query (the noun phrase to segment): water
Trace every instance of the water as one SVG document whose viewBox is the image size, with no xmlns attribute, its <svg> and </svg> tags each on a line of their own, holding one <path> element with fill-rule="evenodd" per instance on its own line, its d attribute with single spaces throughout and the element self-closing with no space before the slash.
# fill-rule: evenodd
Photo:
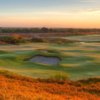
<svg viewBox="0 0 100 100">
<path fill-rule="evenodd" d="M 40 63 L 44 64 L 53 65 L 58 65 L 60 61 L 61 60 L 57 57 L 53 57 L 41 56 L 34 56 L 34 57 L 30 59 L 30 62 Z"/>
</svg>

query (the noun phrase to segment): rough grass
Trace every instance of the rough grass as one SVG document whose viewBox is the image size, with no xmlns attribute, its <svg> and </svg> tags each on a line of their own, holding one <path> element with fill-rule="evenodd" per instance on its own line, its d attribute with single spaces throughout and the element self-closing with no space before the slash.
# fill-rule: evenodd
<svg viewBox="0 0 100 100">
<path fill-rule="evenodd" d="M 57 75 L 56 81 L 55 78 L 43 79 L 34 79 L 18 75 L 17 74 L 6 71 L 0 71 L 0 100 L 100 100 L 100 78 L 96 78 L 84 80 L 77 81 L 63 80 L 59 80 Z"/>
</svg>

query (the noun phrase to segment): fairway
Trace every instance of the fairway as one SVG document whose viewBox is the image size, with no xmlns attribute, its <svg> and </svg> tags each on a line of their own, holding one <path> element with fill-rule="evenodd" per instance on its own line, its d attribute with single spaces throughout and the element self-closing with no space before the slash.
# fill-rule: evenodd
<svg viewBox="0 0 100 100">
<path fill-rule="evenodd" d="M 83 43 L 77 42 L 79 43 L 63 44 L 58 44 L 40 43 L 34 43 L 18 45 L 1 45 L 0 48 L 0 69 L 3 70 L 8 70 L 22 75 L 29 76 L 36 78 L 47 78 L 60 74 L 68 76 L 70 79 L 74 80 L 86 78 L 100 76 L 100 44 L 99 42 L 93 43 Z M 47 64 L 30 62 L 31 61 L 25 60 L 30 58 L 33 56 L 38 55 L 38 54 L 46 56 L 56 56 L 61 58 L 61 60 L 59 64 L 57 65 L 51 65 Z"/>
<path fill-rule="evenodd" d="M 81 35 L 77 36 L 69 36 L 65 38 L 70 39 L 81 41 L 84 42 L 100 42 L 100 35 L 95 35 L 97 34 L 93 35 L 87 35 L 79 36 Z"/>
</svg>

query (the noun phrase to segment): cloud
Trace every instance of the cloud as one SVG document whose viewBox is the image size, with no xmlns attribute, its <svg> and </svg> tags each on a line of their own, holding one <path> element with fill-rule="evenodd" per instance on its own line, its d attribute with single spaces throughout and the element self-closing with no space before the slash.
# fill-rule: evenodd
<svg viewBox="0 0 100 100">
<path fill-rule="evenodd" d="M 81 0 L 81 2 L 86 2 L 91 3 L 98 2 L 98 0 Z"/>
</svg>

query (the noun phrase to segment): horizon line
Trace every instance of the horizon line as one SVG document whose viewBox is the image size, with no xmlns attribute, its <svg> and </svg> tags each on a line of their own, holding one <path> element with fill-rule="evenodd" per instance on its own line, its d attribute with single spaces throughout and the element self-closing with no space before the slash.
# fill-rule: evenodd
<svg viewBox="0 0 100 100">
<path fill-rule="evenodd" d="M 0 26 L 0 28 L 41 28 L 39 29 L 43 28 L 54 29 L 61 29 L 59 28 L 64 29 L 100 29 L 100 28 L 92 27 L 50 27 L 42 26 L 44 27 L 40 26 L 42 27 L 35 26 L 37 27 L 31 27 L 27 26 L 29 27 L 19 26 Z"/>
</svg>

